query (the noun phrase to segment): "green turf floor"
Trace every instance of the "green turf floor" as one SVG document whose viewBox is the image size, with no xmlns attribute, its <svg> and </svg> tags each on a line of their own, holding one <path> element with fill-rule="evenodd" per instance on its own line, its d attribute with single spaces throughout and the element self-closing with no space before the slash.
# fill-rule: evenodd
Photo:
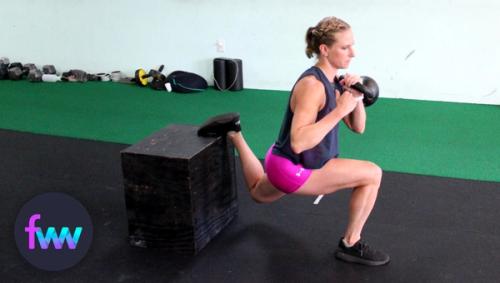
<svg viewBox="0 0 500 283">
<path fill-rule="evenodd" d="M 261 159 L 267 149 L 277 136 L 288 97 L 288 92 L 256 90 L 249 89 L 238 92 L 219 92 L 212 89 L 196 94 L 177 94 L 143 89 L 135 86 L 112 83 L 45 83 L 35 84 L 24 81 L 0 81 L 0 128 L 39 133 L 131 144 L 169 124 L 199 124 L 211 115 L 224 112 L 237 111 L 241 113 L 243 132 L 250 145 Z M 379 99 L 378 103 L 368 109 L 368 121 L 364 135 L 355 135 L 342 126 L 340 146 L 341 157 L 371 160 L 380 165 L 384 170 L 440 176 L 500 182 L 500 106 L 435 102 L 395 99 Z"/>
</svg>

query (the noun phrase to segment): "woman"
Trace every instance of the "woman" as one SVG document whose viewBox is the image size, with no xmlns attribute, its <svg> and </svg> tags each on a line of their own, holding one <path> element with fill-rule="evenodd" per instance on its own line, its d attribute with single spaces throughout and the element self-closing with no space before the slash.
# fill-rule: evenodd
<svg viewBox="0 0 500 283">
<path fill-rule="evenodd" d="M 338 158 L 338 128 L 341 120 L 354 132 L 363 133 L 365 128 L 366 114 L 362 99 L 362 94 L 349 87 L 361 81 L 358 75 L 346 74 L 341 80 L 337 76 L 337 70 L 348 68 L 351 60 L 355 55 L 353 47 L 354 42 L 352 30 L 346 22 L 334 17 L 327 17 L 319 22 L 315 27 L 310 27 L 306 34 L 306 54 L 310 59 L 314 54 L 317 59 L 316 64 L 307 70 L 299 77 L 292 90 L 278 139 L 266 154 L 265 163 L 266 174 L 260 162 L 246 143 L 240 130 L 238 113 L 230 113 L 214 117 L 206 122 L 199 130 L 199 136 L 210 136 L 227 134 L 239 153 L 245 178 L 252 198 L 259 203 L 273 202 L 287 194 L 312 195 L 331 194 L 341 189 L 352 188 L 352 195 L 350 201 L 348 226 L 334 255 L 341 260 L 369 265 L 382 265 L 389 262 L 389 255 L 373 249 L 361 241 L 361 231 L 375 203 L 382 177 L 382 170 L 372 162 Z"/>
</svg>

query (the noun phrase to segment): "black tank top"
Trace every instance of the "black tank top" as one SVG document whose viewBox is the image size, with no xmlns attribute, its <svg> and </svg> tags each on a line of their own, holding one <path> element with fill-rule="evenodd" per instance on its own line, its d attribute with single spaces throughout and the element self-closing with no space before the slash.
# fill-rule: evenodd
<svg viewBox="0 0 500 283">
<path fill-rule="evenodd" d="M 291 92 L 279 135 L 272 152 L 278 155 L 286 158 L 290 160 L 295 164 L 300 163 L 306 168 L 311 169 L 317 169 L 322 167 L 329 159 L 338 157 L 339 153 L 338 140 L 338 124 L 327 134 L 321 142 L 314 147 L 297 155 L 291 149 L 291 138 L 290 133 L 291 125 L 294 113 L 290 110 L 290 102 L 295 85 Z M 335 89 L 338 89 L 342 94 L 343 88 L 337 80 L 332 84 L 319 67 L 313 66 L 304 72 L 299 78 L 296 83 L 306 76 L 313 76 L 317 79 L 322 82 L 325 88 L 326 102 L 324 107 L 318 112 L 316 121 L 320 120 L 334 109 L 336 105 Z"/>
</svg>

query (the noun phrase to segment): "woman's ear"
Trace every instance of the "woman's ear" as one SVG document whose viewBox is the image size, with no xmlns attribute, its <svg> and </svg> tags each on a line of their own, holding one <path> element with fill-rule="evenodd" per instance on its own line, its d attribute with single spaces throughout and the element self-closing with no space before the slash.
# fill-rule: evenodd
<svg viewBox="0 0 500 283">
<path fill-rule="evenodd" d="M 319 47 L 320 55 L 323 57 L 328 57 L 328 48 L 326 44 L 321 44 Z"/>
</svg>

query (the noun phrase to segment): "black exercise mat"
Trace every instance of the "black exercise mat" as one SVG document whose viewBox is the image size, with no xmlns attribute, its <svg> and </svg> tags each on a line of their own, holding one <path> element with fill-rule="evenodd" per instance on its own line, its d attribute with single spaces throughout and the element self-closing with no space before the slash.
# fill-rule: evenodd
<svg viewBox="0 0 500 283">
<path fill-rule="evenodd" d="M 181 256 L 158 250 L 130 247 L 127 242 L 127 226 L 119 152 L 128 145 L 56 137 L 0 130 L 0 154 L 1 158 L 0 183 L 0 281 L 5 282 L 358 282 L 491 282 L 500 277 L 500 253 L 500 209 L 500 184 L 385 172 L 378 202 L 365 228 L 364 236 L 368 243 L 389 253 L 393 259 L 389 265 L 380 267 L 368 267 L 343 263 L 334 259 L 333 252 L 346 224 L 349 190 L 324 197 L 318 205 L 314 205 L 314 197 L 288 196 L 272 204 L 263 205 L 252 202 L 246 190 L 238 166 L 239 200 L 239 216 L 196 257 Z M 37 194 L 54 191 L 65 192 L 81 201 L 90 213 L 94 226 L 94 240 L 88 254 L 78 265 L 60 272 L 49 272 L 36 269 L 23 259 L 16 248 L 13 229 L 16 216 L 23 204 Z"/>
</svg>

